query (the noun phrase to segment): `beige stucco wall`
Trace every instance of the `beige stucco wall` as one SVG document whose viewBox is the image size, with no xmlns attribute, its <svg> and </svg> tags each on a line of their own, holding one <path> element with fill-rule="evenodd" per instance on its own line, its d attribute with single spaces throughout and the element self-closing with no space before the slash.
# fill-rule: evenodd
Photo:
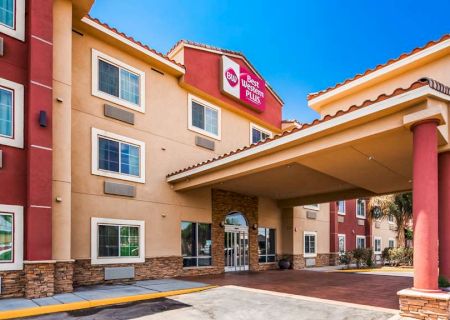
<svg viewBox="0 0 450 320">
<path fill-rule="evenodd" d="M 382 250 L 387 247 L 388 247 L 389 242 L 388 244 L 389 239 L 394 239 L 395 241 L 395 245 L 398 246 L 397 231 L 395 231 L 395 224 L 391 223 L 389 223 L 387 219 L 383 219 L 383 220 L 379 222 L 379 227 L 376 227 L 376 221 L 373 222 L 373 226 L 372 230 L 373 236 L 373 240 L 371 241 L 374 241 L 375 237 L 381 237 L 381 246 Z"/>
<path fill-rule="evenodd" d="M 283 244 L 282 231 L 283 233 L 282 224 L 282 214 L 281 209 L 277 207 L 276 202 L 272 199 L 260 197 L 258 205 L 259 205 L 258 218 L 259 219 L 258 224 L 259 227 L 272 228 L 276 229 L 276 253 L 279 254 L 285 253 L 283 251 Z"/>
<path fill-rule="evenodd" d="M 304 232 L 317 232 L 317 237 L 316 241 L 317 247 L 317 253 L 330 253 L 330 207 L 328 203 L 322 203 L 320 206 L 315 219 L 311 219 L 307 218 L 307 211 L 316 211 L 303 206 L 295 207 L 293 218 L 294 222 L 293 239 L 293 254 L 304 254 Z"/>
<path fill-rule="evenodd" d="M 414 82 L 423 77 L 428 77 L 438 81 L 446 85 L 450 85 L 450 73 L 447 71 L 450 66 L 450 55 L 447 54 L 436 60 L 427 63 L 423 65 L 415 65 L 405 72 L 391 76 L 380 77 L 377 83 L 366 88 L 356 88 L 347 92 L 344 96 L 322 105 L 320 114 L 323 116 L 328 114 L 333 115 L 339 110 L 344 110 L 353 105 L 358 105 L 368 99 L 373 100 L 382 94 L 389 94 L 398 88 L 407 88 Z"/>
<path fill-rule="evenodd" d="M 175 192 L 165 180 L 168 173 L 240 147 L 249 143 L 250 121 L 222 108 L 222 137 L 220 141 L 215 140 L 215 153 L 195 145 L 195 136 L 200 134 L 188 130 L 188 93 L 178 85 L 178 79 L 168 74 L 162 75 L 151 70 L 151 65 L 95 38 L 86 33 L 82 36 L 73 32 L 72 124 L 72 259 L 90 258 L 90 217 L 145 220 L 146 224 L 146 257 L 181 255 L 180 234 L 180 221 L 185 221 L 211 222 L 211 193 L 209 188 L 183 193 Z M 146 184 L 124 181 L 91 175 L 91 128 L 96 128 L 145 142 L 146 146 Z M 98 98 L 91 94 L 91 52 L 92 48 L 145 72 L 146 113 L 142 113 L 131 110 L 109 101 Z M 104 195 L 104 181 L 116 181 L 136 186 L 136 197 L 132 198 Z M 135 113 L 135 125 L 130 125 L 105 117 L 103 109 L 105 102 Z M 260 199 L 261 224 L 280 226 L 279 217 L 275 204 L 268 199 Z"/>
</svg>

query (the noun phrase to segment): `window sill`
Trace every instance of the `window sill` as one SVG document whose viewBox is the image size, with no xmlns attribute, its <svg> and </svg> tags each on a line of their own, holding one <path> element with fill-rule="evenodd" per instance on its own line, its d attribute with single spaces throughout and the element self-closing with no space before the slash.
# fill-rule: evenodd
<svg viewBox="0 0 450 320">
<path fill-rule="evenodd" d="M 216 135 L 214 134 L 199 128 L 195 127 L 191 125 L 189 125 L 189 130 L 205 136 L 216 140 L 218 141 L 222 140 L 221 139 L 220 135 Z"/>
<path fill-rule="evenodd" d="M 146 258 L 142 258 L 138 257 L 139 258 L 91 258 L 91 264 L 94 265 L 100 265 L 119 264 L 129 264 L 144 263 Z"/>
<path fill-rule="evenodd" d="M 304 258 L 316 258 L 317 256 L 317 254 L 304 254 Z"/>
<path fill-rule="evenodd" d="M 320 211 L 320 208 L 307 206 L 304 206 L 304 209 L 316 211 Z"/>
<path fill-rule="evenodd" d="M 259 265 L 272 265 L 277 264 L 276 260 L 275 262 L 259 262 Z"/>
<path fill-rule="evenodd" d="M 365 215 L 364 217 L 362 216 L 356 216 L 357 219 L 365 220 L 366 219 Z"/>
<path fill-rule="evenodd" d="M 92 172 L 92 175 L 100 176 L 110 178 L 124 181 L 135 182 L 143 184 L 145 184 L 145 177 L 140 177 L 136 176 L 136 177 L 113 172 L 104 171 L 93 168 L 91 174 Z"/>
<path fill-rule="evenodd" d="M 338 212 L 338 216 L 339 215 L 345 216 L 347 214 L 343 212 Z"/>
<path fill-rule="evenodd" d="M 212 269 L 217 267 L 214 266 L 199 266 L 195 267 L 183 267 L 183 270 L 190 270 L 205 269 Z"/>
</svg>

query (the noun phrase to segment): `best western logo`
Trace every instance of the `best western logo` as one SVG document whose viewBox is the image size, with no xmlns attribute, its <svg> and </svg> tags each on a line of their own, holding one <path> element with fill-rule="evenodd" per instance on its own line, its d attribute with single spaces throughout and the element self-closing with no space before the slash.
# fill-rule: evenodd
<svg viewBox="0 0 450 320">
<path fill-rule="evenodd" d="M 230 85 L 230 86 L 235 87 L 238 83 L 239 82 L 238 77 L 234 69 L 230 68 L 225 71 L 225 75 L 226 79 Z"/>
</svg>

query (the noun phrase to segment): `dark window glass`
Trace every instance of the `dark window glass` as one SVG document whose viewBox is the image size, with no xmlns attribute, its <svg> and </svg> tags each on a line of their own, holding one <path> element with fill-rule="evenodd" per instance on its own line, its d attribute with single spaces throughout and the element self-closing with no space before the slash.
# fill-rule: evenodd
<svg viewBox="0 0 450 320">
<path fill-rule="evenodd" d="M 315 235 L 305 235 L 305 253 L 309 253 L 312 254 L 316 253 L 315 242 Z"/>
<path fill-rule="evenodd" d="M 1 249 L 0 254 L 0 262 L 9 262 L 13 261 L 14 239 L 14 218 L 12 214 L 0 213 L 0 245 Z"/>
<path fill-rule="evenodd" d="M 0 0 L 0 24 L 2 24 L 10 28 L 14 28 L 15 13 L 14 12 L 14 0 Z"/>
<path fill-rule="evenodd" d="M 183 262 L 183 266 L 186 267 L 207 266 L 211 265 L 211 224 L 187 222 L 181 222 L 181 239 Z"/>
<path fill-rule="evenodd" d="M 99 169 L 115 172 L 119 172 L 119 142 L 113 140 L 109 140 L 101 137 L 99 139 Z"/>
<path fill-rule="evenodd" d="M 270 137 L 271 136 L 267 133 L 257 129 L 258 128 L 252 128 L 252 143 L 256 143 L 260 141 L 264 140 Z"/>
<path fill-rule="evenodd" d="M 8 137 L 13 137 L 13 91 L 7 90 L 0 88 L 0 135 Z"/>
<path fill-rule="evenodd" d="M 268 262 L 274 262 L 276 259 L 275 233 L 275 229 L 265 228 L 258 228 L 258 240 L 259 258 L 259 262 L 263 263 Z"/>
<path fill-rule="evenodd" d="M 106 93 L 114 96 L 119 97 L 119 68 L 113 65 L 102 60 L 99 60 L 99 90 Z"/>
<path fill-rule="evenodd" d="M 99 257 L 115 257 L 119 256 L 119 226 L 99 225 L 98 230 L 99 243 L 98 254 Z"/>
<path fill-rule="evenodd" d="M 193 101 L 192 102 L 192 125 L 196 127 L 204 130 L 205 128 L 205 121 L 204 123 L 205 115 L 205 108 L 201 105 Z"/>
</svg>

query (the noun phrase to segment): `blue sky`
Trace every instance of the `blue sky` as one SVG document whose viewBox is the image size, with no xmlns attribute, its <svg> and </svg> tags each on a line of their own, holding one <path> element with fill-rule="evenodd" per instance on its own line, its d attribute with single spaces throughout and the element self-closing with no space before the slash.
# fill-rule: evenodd
<svg viewBox="0 0 450 320">
<path fill-rule="evenodd" d="M 400 55 L 450 32 L 450 0 L 423 1 L 369 0 L 292 1 L 192 0 L 188 1 L 118 0 L 96 0 L 91 11 L 92 15 L 161 52 L 165 53 L 181 38 L 243 52 L 257 69 L 285 101 L 284 118 L 295 118 L 302 122 L 310 121 L 318 116 L 307 107 L 306 95 L 311 92 L 318 91 Z"/>
</svg>

